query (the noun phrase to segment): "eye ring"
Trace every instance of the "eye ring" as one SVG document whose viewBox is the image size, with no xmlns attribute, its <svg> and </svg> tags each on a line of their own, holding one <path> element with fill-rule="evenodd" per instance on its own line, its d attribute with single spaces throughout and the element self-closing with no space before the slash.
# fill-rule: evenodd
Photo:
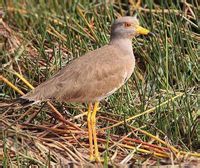
<svg viewBox="0 0 200 168">
<path fill-rule="evenodd" d="M 131 23 L 125 22 L 124 25 L 124 27 L 128 28 L 126 27 L 131 27 Z"/>
</svg>

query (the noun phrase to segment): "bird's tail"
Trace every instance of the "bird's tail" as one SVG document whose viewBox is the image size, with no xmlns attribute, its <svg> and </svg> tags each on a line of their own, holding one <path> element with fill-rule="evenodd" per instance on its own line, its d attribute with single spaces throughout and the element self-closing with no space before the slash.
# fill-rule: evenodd
<svg viewBox="0 0 200 168">
<path fill-rule="evenodd" d="M 35 101 L 31 101 L 27 99 L 25 99 L 21 97 L 17 99 L 16 99 L 15 103 L 20 105 L 24 107 L 27 107 L 31 105 L 37 103 Z"/>
<path fill-rule="evenodd" d="M 17 108 L 24 108 L 36 103 L 35 101 L 31 101 L 27 99 L 21 98 L 22 97 L 18 98 L 12 101 L 13 102 L 5 103 L 1 103 L 0 101 L 0 108 L 4 108 L 8 107 L 12 108 L 16 109 L 15 108 L 19 109 Z"/>
</svg>

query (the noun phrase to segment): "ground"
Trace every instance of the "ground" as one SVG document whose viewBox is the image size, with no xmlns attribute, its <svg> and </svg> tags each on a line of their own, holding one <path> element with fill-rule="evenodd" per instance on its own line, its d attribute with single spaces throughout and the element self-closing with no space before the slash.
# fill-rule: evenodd
<svg viewBox="0 0 200 168">
<path fill-rule="evenodd" d="M 85 1 L 75 2 L 70 0 L 61 2 L 53 1 L 46 2 L 42 1 L 36 2 L 23 0 L 25 1 L 12 1 L 1 3 L 0 36 L 1 58 L 0 77 L 0 158 L 3 167 L 46 167 L 74 165 L 78 167 L 82 166 L 89 167 L 98 166 L 107 167 L 113 165 L 117 167 L 133 166 L 158 166 L 175 165 L 184 167 L 191 166 L 198 167 L 200 155 L 200 134 L 198 100 L 198 84 L 199 76 L 198 63 L 200 32 L 198 18 L 200 13 L 198 1 L 167 1 L 163 3 L 156 1 L 131 1 L 127 3 L 120 1 L 91 2 Z M 116 17 L 128 15 L 133 16 L 136 12 L 142 26 L 147 28 L 153 32 L 156 36 L 145 37 L 141 36 L 133 40 L 134 53 L 137 61 L 135 71 L 130 80 L 118 92 L 101 102 L 101 109 L 97 115 L 98 121 L 98 139 L 101 157 L 105 160 L 101 163 L 94 163 L 89 161 L 88 141 L 87 130 L 86 104 L 71 104 L 60 102 L 46 102 L 29 107 L 21 108 L 13 104 L 17 98 L 26 93 L 47 79 L 69 62 L 74 59 L 109 42 L 110 25 Z"/>
</svg>

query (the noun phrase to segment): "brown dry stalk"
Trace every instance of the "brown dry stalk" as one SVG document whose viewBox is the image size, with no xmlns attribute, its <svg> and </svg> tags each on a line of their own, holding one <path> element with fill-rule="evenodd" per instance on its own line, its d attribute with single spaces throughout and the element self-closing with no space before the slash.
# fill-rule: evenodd
<svg viewBox="0 0 200 168">
<path fill-rule="evenodd" d="M 161 107 L 169 103 L 170 102 L 175 100 L 175 99 L 180 97 L 184 95 L 184 93 L 179 93 L 179 94 L 173 97 L 162 103 L 161 103 L 154 107 L 150 109 L 136 115 L 129 118 L 124 121 L 121 121 L 117 123 L 112 125 L 112 126 L 105 127 L 100 129 L 101 130 L 105 130 L 110 129 L 114 127 L 118 126 L 124 123 L 125 122 L 127 122 L 137 118 L 143 115 L 151 113 L 155 111 L 156 109 Z M 146 136 L 147 135 L 152 138 L 163 144 L 168 147 L 173 151 L 176 153 L 179 153 L 179 151 L 174 147 L 168 144 L 159 138 L 145 131 L 141 130 L 139 131 L 143 132 Z M 135 128 L 133 127 L 131 128 L 135 130 Z"/>
</svg>

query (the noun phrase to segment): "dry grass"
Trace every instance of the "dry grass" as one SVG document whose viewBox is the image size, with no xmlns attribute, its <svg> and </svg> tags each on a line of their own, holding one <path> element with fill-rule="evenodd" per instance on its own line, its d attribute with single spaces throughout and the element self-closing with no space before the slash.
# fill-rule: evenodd
<svg viewBox="0 0 200 168">
<path fill-rule="evenodd" d="M 22 2 L 3 3 L 2 16 L 0 21 L 1 72 L 0 113 L 0 158 L 3 167 L 48 167 L 52 166 L 62 167 L 72 165 L 79 167 L 101 166 L 107 167 L 111 165 L 118 167 L 123 167 L 132 165 L 155 166 L 167 165 L 192 166 L 198 167 L 200 155 L 198 152 L 200 143 L 199 135 L 198 84 L 198 54 L 200 53 L 198 43 L 200 39 L 199 31 L 197 2 L 187 3 L 156 4 L 149 1 L 145 3 L 130 1 L 130 14 L 140 10 L 140 19 L 143 25 L 150 28 L 157 36 L 149 39 L 140 38 L 133 41 L 134 51 L 138 62 L 135 73 L 126 86 L 114 95 L 101 103 L 102 108 L 98 114 L 98 141 L 100 145 L 100 151 L 104 159 L 104 163 L 92 163 L 88 161 L 89 156 L 86 117 L 86 106 L 79 104 L 62 104 L 58 102 L 49 102 L 24 108 L 11 107 L 13 100 L 36 86 L 61 68 L 65 64 L 88 51 L 108 43 L 109 26 L 114 17 L 125 14 L 127 10 L 127 5 L 120 2 L 116 2 L 111 4 L 83 2 L 76 4 L 71 1 L 61 4 L 56 1 L 47 3 L 41 2 L 37 4 L 24 1 Z"/>
</svg>

